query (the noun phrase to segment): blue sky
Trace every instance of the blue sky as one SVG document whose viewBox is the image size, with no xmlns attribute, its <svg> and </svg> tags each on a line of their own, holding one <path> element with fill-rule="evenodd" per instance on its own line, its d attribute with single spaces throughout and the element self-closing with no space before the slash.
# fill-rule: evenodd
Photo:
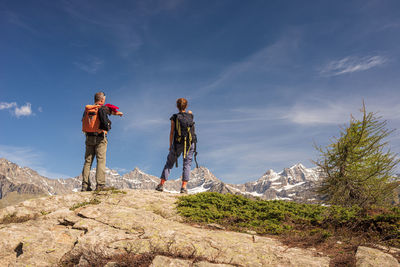
<svg viewBox="0 0 400 267">
<path fill-rule="evenodd" d="M 400 2 L 395 0 L 325 1 L 246 1 L 236 0 L 200 1 L 178 0 L 102 1 L 55 0 L 51 1 L 14 1 L 0 0 L 0 146 L 0 155 L 23 166 L 28 166 L 49 177 L 72 177 L 81 174 L 84 153 L 84 137 L 81 131 L 81 118 L 84 105 L 92 103 L 94 92 L 105 91 L 107 102 L 119 106 L 124 116 L 111 118 L 113 122 L 109 138 L 107 166 L 123 173 L 137 166 L 150 174 L 159 176 L 168 153 L 169 117 L 176 112 L 175 100 L 180 97 L 187 98 L 197 124 L 199 164 L 207 167 L 218 177 L 227 183 L 239 183 L 257 179 L 268 169 L 280 170 L 299 162 L 312 168 L 310 160 L 318 157 L 312 143 L 326 145 L 339 131 L 339 127 L 350 120 L 350 113 L 357 117 L 364 98 L 368 111 L 377 112 L 387 120 L 389 129 L 400 127 L 400 61 Z M 400 135 L 396 133 L 389 139 L 391 148 L 395 153 L 400 151 Z M 179 177 L 182 171 L 174 168 L 171 179 Z"/>
</svg>

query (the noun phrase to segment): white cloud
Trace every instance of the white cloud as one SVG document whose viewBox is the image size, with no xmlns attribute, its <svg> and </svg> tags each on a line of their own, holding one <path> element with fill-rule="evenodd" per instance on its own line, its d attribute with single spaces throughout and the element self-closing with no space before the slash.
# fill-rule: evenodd
<svg viewBox="0 0 400 267">
<path fill-rule="evenodd" d="M 0 110 L 7 109 L 9 109 L 17 106 L 16 102 L 6 103 L 8 102 L 0 102 Z"/>
<path fill-rule="evenodd" d="M 384 64 L 387 62 L 387 58 L 380 56 L 370 56 L 360 57 L 350 56 L 342 59 L 333 61 L 328 64 L 321 70 L 321 74 L 328 76 L 334 76 L 361 71 L 367 70 Z"/>
<path fill-rule="evenodd" d="M 87 59 L 82 61 L 76 62 L 73 63 L 80 69 L 91 74 L 94 74 L 98 72 L 104 65 L 104 61 L 99 58 L 95 57 L 88 57 Z"/>
<path fill-rule="evenodd" d="M 29 103 L 29 102 L 24 105 L 19 107 L 17 103 L 15 102 L 9 102 L 11 103 L 5 102 L 0 102 L 0 110 L 5 110 L 10 109 L 12 114 L 19 118 L 19 117 L 24 116 L 29 116 L 33 115 L 32 109 L 31 107 L 31 103 Z"/>
<path fill-rule="evenodd" d="M 15 114 L 17 117 L 24 116 L 29 116 L 33 114 L 32 112 L 31 105 L 30 103 L 26 103 L 26 104 L 20 107 L 16 107 L 15 110 Z"/>
</svg>

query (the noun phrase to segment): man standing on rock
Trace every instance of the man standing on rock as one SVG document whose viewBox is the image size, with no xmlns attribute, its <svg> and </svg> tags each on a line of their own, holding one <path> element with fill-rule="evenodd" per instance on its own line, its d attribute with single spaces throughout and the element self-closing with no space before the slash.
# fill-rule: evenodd
<svg viewBox="0 0 400 267">
<path fill-rule="evenodd" d="M 94 157 L 97 157 L 96 180 L 96 190 L 103 190 L 105 186 L 106 150 L 107 150 L 107 134 L 111 127 L 111 123 L 108 118 L 108 115 L 114 115 L 123 116 L 122 112 L 117 111 L 115 106 L 109 105 L 114 109 L 104 105 L 106 99 L 104 92 L 97 92 L 94 97 L 95 105 L 86 105 L 82 120 L 82 130 L 86 136 L 85 145 L 86 143 L 85 161 L 82 172 L 82 187 L 81 191 L 92 191 L 89 176 Z"/>
</svg>

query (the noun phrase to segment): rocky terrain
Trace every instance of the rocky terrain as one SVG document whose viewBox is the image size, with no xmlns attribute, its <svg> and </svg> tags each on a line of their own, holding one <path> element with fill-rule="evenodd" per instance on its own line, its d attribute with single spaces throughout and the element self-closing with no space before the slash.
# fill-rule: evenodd
<svg viewBox="0 0 400 267">
<path fill-rule="evenodd" d="M 123 254 L 150 255 L 149 266 L 298 266 L 329 266 L 330 258 L 314 249 L 304 249 L 286 246 L 274 239 L 255 235 L 207 228 L 185 224 L 175 209 L 176 194 L 157 192 L 153 190 L 132 190 L 126 189 L 125 193 L 116 191 L 107 191 L 95 194 L 90 192 L 69 194 L 29 200 L 0 210 L 0 266 L 89 266 L 89 262 L 106 256 L 111 259 L 114 255 Z M 357 253 L 357 266 L 400 266 L 396 259 L 390 255 L 375 249 L 359 246 Z M 110 261 L 107 266 L 117 266 Z"/>
<path fill-rule="evenodd" d="M 228 184 L 223 182 L 216 177 L 207 168 L 203 167 L 195 169 L 191 172 L 191 178 L 188 184 L 189 193 L 195 193 L 207 191 L 226 193 L 241 194 L 259 197 L 263 199 L 282 199 L 293 200 L 301 202 L 315 202 L 317 199 L 312 189 L 320 177 L 316 169 L 308 169 L 299 163 L 289 168 L 285 168 L 282 172 L 277 173 L 272 170 L 268 170 L 261 178 L 254 182 L 250 182 L 243 184 Z M 12 192 L 34 195 L 40 194 L 57 195 L 80 191 L 82 178 L 81 175 L 74 178 L 64 179 L 49 179 L 26 167 L 20 167 L 16 164 L 4 159 L 0 159 L 0 199 Z M 116 188 L 139 189 L 154 189 L 159 182 L 159 178 L 145 173 L 138 168 L 121 176 L 117 171 L 106 168 L 106 180 L 107 186 L 112 186 Z M 165 187 L 166 192 L 178 193 L 180 188 L 181 180 L 168 180 Z M 90 178 L 93 190 L 95 187 L 95 168 L 90 173 Z"/>
</svg>

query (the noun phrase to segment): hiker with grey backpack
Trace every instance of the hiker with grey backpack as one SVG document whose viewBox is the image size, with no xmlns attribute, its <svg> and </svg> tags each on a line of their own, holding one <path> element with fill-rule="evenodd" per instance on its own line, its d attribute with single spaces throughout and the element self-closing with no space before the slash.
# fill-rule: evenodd
<svg viewBox="0 0 400 267">
<path fill-rule="evenodd" d="M 160 178 L 161 180 L 155 189 L 158 191 L 164 191 L 164 184 L 168 178 L 174 165 L 178 166 L 178 159 L 181 154 L 183 155 L 182 185 L 179 193 L 187 193 L 187 182 L 189 181 L 192 161 L 194 156 L 196 163 L 196 167 L 198 167 L 196 157 L 197 154 L 196 149 L 197 138 L 195 132 L 195 123 L 193 119 L 193 115 L 191 111 L 186 111 L 188 104 L 187 100 L 184 98 L 180 98 L 176 101 L 179 112 L 170 117 L 171 125 L 169 143 L 169 152 L 166 163 L 163 170 Z"/>
</svg>

